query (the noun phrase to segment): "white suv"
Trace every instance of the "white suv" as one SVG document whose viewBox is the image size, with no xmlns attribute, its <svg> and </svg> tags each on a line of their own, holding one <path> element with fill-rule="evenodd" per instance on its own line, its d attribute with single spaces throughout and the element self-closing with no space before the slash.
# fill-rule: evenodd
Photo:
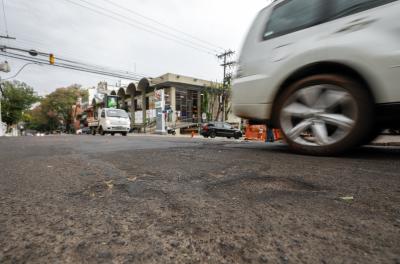
<svg viewBox="0 0 400 264">
<path fill-rule="evenodd" d="M 400 127 L 400 2 L 394 0 L 277 0 L 260 12 L 250 30 L 243 46 L 239 59 L 237 72 L 233 84 L 233 110 L 236 115 L 257 123 L 264 122 L 281 129 L 290 148 L 300 153 L 322 155 L 330 155 L 339 153 L 361 144 L 367 143 L 377 136 L 381 129 Z"/>
</svg>

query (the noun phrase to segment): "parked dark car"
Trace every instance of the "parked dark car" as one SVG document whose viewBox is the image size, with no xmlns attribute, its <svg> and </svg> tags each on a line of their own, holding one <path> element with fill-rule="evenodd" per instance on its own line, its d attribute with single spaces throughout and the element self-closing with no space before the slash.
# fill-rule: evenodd
<svg viewBox="0 0 400 264">
<path fill-rule="evenodd" d="M 81 129 L 82 133 L 82 134 L 86 134 L 90 135 L 91 133 L 91 131 L 89 127 L 84 127 Z"/>
<path fill-rule="evenodd" d="M 203 123 L 201 130 L 201 135 L 205 137 L 206 138 L 210 137 L 212 138 L 219 137 L 223 137 L 232 138 L 238 139 L 242 137 L 242 133 L 240 130 L 233 128 L 230 124 L 222 122 L 212 122 L 204 124 Z"/>
</svg>

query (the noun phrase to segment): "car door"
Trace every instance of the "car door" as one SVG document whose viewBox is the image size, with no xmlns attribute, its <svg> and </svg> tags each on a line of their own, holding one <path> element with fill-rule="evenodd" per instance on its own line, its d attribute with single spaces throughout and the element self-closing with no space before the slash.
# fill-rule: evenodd
<svg viewBox="0 0 400 264">
<path fill-rule="evenodd" d="M 221 123 L 220 122 L 216 122 L 214 125 L 215 131 L 217 136 L 224 136 L 223 132 L 223 128 Z"/>
<path fill-rule="evenodd" d="M 370 79 L 380 80 L 375 93 L 377 103 L 400 102 L 400 59 L 400 1 L 396 0 L 329 0 L 329 13 L 331 38 L 337 45 L 346 47 L 350 54 L 350 58 L 360 65 L 362 69 L 366 69 Z"/>
<path fill-rule="evenodd" d="M 320 34 L 327 34 L 324 30 L 320 28 L 326 12 L 326 1 L 316 0 L 287 0 L 279 2 L 272 7 L 263 10 L 257 18 L 255 25 L 249 33 L 243 49 L 244 53 L 239 57 L 239 62 L 242 67 L 238 72 L 243 71 L 244 77 L 248 73 L 254 74 L 252 78 L 256 78 L 268 83 L 254 84 L 265 87 L 273 87 L 279 85 L 280 80 L 287 76 L 291 70 L 287 65 L 287 61 L 298 54 L 305 52 L 305 49 L 311 49 L 316 41 L 324 41 Z M 273 98 L 266 98 L 255 93 L 251 99 L 252 102 L 257 102 L 261 104 L 272 103 Z M 293 65 L 293 69 L 297 66 Z"/>
<path fill-rule="evenodd" d="M 233 130 L 231 125 L 226 123 L 224 123 L 223 126 L 224 132 L 224 136 L 229 137 L 233 137 L 234 135 L 234 130 Z"/>
</svg>

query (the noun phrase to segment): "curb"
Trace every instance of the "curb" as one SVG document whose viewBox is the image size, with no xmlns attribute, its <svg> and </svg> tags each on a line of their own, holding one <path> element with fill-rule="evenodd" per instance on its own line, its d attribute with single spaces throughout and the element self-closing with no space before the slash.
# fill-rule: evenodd
<svg viewBox="0 0 400 264">
<path fill-rule="evenodd" d="M 400 142 L 375 142 L 374 144 L 374 142 L 367 145 L 378 146 L 400 146 Z"/>
</svg>

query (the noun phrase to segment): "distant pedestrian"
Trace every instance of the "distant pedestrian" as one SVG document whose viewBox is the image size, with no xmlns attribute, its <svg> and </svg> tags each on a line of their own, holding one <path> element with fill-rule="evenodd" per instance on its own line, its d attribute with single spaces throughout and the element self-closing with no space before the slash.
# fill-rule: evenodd
<svg viewBox="0 0 400 264">
<path fill-rule="evenodd" d="M 275 141 L 273 129 L 271 125 L 269 124 L 267 124 L 267 135 L 265 143 L 266 142 L 271 142 L 271 143 Z"/>
</svg>

